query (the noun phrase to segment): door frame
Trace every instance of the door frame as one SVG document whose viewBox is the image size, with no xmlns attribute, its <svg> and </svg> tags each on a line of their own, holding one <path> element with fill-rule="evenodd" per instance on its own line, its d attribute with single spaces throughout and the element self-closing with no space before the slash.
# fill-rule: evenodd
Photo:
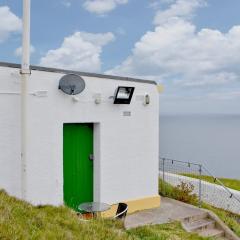
<svg viewBox="0 0 240 240">
<path fill-rule="evenodd" d="M 93 124 L 93 153 L 94 157 L 93 164 L 93 201 L 97 202 L 101 202 L 101 190 L 100 192 L 101 186 L 101 181 L 100 154 L 100 149 L 101 144 L 100 139 L 100 132 L 101 128 L 100 125 L 102 125 L 98 122 L 84 121 L 86 122 L 64 122 L 62 125 L 62 184 L 63 204 L 64 202 L 64 155 L 63 156 L 64 148 L 63 150 L 64 144 L 63 146 L 64 137 L 63 139 L 64 124 Z"/>
</svg>

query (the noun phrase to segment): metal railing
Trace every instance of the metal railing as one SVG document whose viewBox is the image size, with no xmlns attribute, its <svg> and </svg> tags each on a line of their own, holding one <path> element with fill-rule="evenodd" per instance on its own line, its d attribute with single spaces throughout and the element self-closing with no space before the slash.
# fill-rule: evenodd
<svg viewBox="0 0 240 240">
<path fill-rule="evenodd" d="M 227 210 L 234 213 L 240 214 L 240 191 L 230 189 L 225 186 L 221 180 L 216 177 L 205 167 L 201 164 L 165 158 L 160 158 L 159 165 L 159 176 L 162 180 L 160 186 L 160 191 L 164 196 L 167 190 L 165 186 L 170 185 L 176 187 L 182 183 L 189 184 L 192 188 L 192 193 L 197 197 L 198 201 L 198 206 L 201 207 L 203 201 L 214 206 L 220 208 Z M 205 175 L 211 178 L 213 183 L 210 183 L 204 180 Z"/>
</svg>

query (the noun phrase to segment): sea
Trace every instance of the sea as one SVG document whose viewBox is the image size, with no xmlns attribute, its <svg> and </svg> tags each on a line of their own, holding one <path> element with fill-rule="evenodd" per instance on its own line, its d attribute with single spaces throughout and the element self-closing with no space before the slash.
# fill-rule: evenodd
<svg viewBox="0 0 240 240">
<path fill-rule="evenodd" d="M 179 160 L 203 164 L 210 172 L 217 177 L 235 178 L 240 179 L 240 115 L 224 115 L 220 114 L 212 115 L 174 115 L 160 114 L 160 157 L 162 157 Z"/>
</svg>

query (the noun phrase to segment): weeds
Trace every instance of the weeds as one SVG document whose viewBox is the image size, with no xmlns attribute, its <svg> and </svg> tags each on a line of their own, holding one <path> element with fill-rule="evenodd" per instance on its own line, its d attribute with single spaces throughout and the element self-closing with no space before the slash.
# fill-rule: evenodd
<svg viewBox="0 0 240 240">
<path fill-rule="evenodd" d="M 160 195 L 161 195 L 178 200 L 186 203 L 193 204 L 195 205 L 198 201 L 197 195 L 193 193 L 194 189 L 194 186 L 190 183 L 181 182 L 179 185 L 175 186 L 175 187 L 165 182 L 165 184 L 161 178 L 159 181 L 159 191 Z"/>
</svg>

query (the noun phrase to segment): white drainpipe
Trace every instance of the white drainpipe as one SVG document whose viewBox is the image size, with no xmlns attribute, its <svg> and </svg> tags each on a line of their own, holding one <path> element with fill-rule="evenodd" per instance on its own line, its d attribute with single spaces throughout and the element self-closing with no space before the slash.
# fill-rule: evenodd
<svg viewBox="0 0 240 240">
<path fill-rule="evenodd" d="M 28 108 L 27 110 L 28 98 L 28 84 L 30 76 L 30 20 L 30 1 L 32 0 L 23 0 L 23 10 L 22 45 L 22 57 L 21 72 L 20 70 L 21 76 L 21 189 L 22 199 L 26 199 L 26 195 L 27 191 L 26 186 L 27 181 L 26 177 L 27 173 L 26 174 L 27 166 L 27 136 L 28 138 L 27 130 L 28 132 L 27 120 Z"/>
</svg>

